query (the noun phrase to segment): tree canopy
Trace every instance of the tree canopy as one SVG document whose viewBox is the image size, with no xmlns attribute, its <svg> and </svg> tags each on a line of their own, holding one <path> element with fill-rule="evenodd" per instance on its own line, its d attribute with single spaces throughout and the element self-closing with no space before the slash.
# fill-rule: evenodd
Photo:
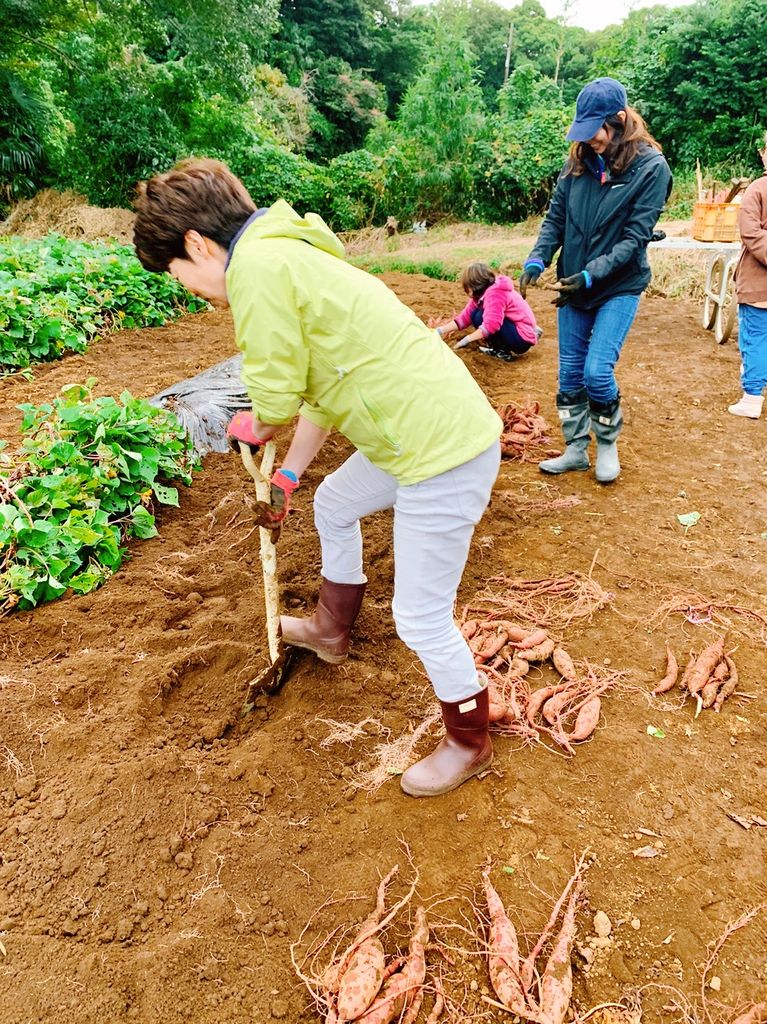
<svg viewBox="0 0 767 1024">
<path fill-rule="evenodd" d="M 755 146 L 767 123 L 767 50 L 763 45 L 765 0 L 705 0 L 671 11 L 661 5 L 632 12 L 622 23 L 593 34 L 570 24 L 569 14 L 549 19 L 539 0 L 524 0 L 514 8 L 483 0 L 239 0 L 0 0 L 0 205 L 45 186 L 76 188 L 98 203 L 127 203 L 136 181 L 188 155 L 214 155 L 228 161 L 265 202 L 281 194 L 299 204 L 313 204 L 340 226 L 353 226 L 390 213 L 410 216 L 477 215 L 498 219 L 530 213 L 544 204 L 566 149 L 564 134 L 579 89 L 594 76 L 607 73 L 621 79 L 677 170 L 702 162 L 757 170 Z"/>
</svg>

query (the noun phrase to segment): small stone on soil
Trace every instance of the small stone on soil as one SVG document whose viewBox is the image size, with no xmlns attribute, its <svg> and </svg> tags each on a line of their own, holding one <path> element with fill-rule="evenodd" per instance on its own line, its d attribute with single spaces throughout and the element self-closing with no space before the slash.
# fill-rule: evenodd
<svg viewBox="0 0 767 1024">
<path fill-rule="evenodd" d="M 609 936 L 612 930 L 612 924 L 609 918 L 605 912 L 600 910 L 595 913 L 593 923 L 594 932 L 598 937 L 603 938 Z"/>
</svg>

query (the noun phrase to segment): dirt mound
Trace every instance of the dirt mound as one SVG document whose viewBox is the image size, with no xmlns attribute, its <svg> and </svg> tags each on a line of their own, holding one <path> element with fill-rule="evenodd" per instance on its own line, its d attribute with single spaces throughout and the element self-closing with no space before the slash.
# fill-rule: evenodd
<svg viewBox="0 0 767 1024">
<path fill-rule="evenodd" d="M 0 235 L 13 234 L 31 238 L 39 238 L 53 232 L 72 239 L 87 241 L 113 239 L 123 243 L 131 243 L 134 215 L 131 211 L 119 208 L 99 208 L 88 204 L 86 197 L 73 192 L 60 192 L 47 188 L 30 199 L 18 203 L 4 222 L 0 222 Z"/>
<path fill-rule="evenodd" d="M 721 989 L 701 983 L 701 971 L 719 936 L 765 898 L 767 675 L 764 597 L 764 421 L 739 421 L 725 410 L 737 391 L 739 352 L 702 329 L 693 302 L 646 297 L 618 366 L 627 423 L 620 442 L 623 474 L 610 488 L 596 484 L 592 471 L 545 479 L 534 463 L 504 460 L 490 509 L 478 527 L 459 595 L 459 610 L 499 574 L 538 581 L 573 572 L 590 576 L 614 596 L 606 608 L 561 628 L 561 638 L 575 659 L 624 676 L 603 702 L 601 728 L 571 759 L 499 734 L 491 773 L 433 801 L 404 797 L 390 752 L 395 744 L 425 754 L 437 738 L 433 698 L 413 654 L 397 639 L 392 618 L 391 512 L 377 513 L 363 523 L 368 588 L 348 661 L 337 667 L 300 655 L 283 691 L 240 717 L 247 684 L 267 663 L 258 545 L 249 508 L 251 485 L 236 457 L 211 454 L 175 508 L 161 510 L 158 538 L 131 545 L 131 559 L 104 588 L 0 620 L 0 1024 L 320 1024 L 290 960 L 330 933 L 317 967 L 369 909 L 377 879 L 399 863 L 398 899 L 411 875 L 400 840 L 408 844 L 420 876 L 418 892 L 442 950 L 429 948 L 429 970 L 440 971 L 454 1008 L 442 1024 L 511 1024 L 482 998 L 493 998 L 470 899 L 481 903 L 480 877 L 486 859 L 523 942 L 541 931 L 576 857 L 588 846 L 594 853 L 574 959 L 574 997 L 583 1021 L 606 1024 L 611 1003 L 642 998 L 644 1024 L 722 1024 L 736 1015 L 727 1008 L 766 998 L 765 915 L 730 932 L 708 975 Z M 156 329 L 117 332 L 81 353 L 0 382 L 0 437 L 18 437 L 19 402 L 48 402 L 66 383 L 97 376 L 99 393 L 150 395 L 225 358 L 235 350 L 230 315 L 214 310 Z M 529 292 L 544 336 L 534 350 L 510 365 L 468 347 L 460 355 L 494 404 L 540 402 L 546 420 L 556 424 L 556 315 L 549 292 Z M 277 550 L 282 606 L 301 616 L 314 606 L 322 558 L 311 514 L 314 488 L 350 451 L 336 434 L 307 471 Z M 665 671 L 667 641 L 682 662 L 724 631 L 742 682 L 720 713 L 695 711 L 678 689 L 659 699 L 648 696 Z M 463 300 L 459 284 L 390 273 L 383 278 L 420 316 L 451 315 Z M 398 918 L 382 937 L 388 954 L 407 944 L 407 922 Z M 544 664 L 528 673 L 533 688 L 557 681 Z M 611 921 L 609 936 L 595 931 L 594 915 L 601 910 Z M 701 521 L 684 528 L 677 517 L 695 510 Z"/>
</svg>

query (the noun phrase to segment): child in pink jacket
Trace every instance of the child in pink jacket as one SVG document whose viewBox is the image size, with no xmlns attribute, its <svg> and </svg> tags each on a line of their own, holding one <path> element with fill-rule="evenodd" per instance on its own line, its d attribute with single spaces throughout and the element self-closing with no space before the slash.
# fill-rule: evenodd
<svg viewBox="0 0 767 1024">
<path fill-rule="evenodd" d="M 478 262 L 470 265 L 462 272 L 460 283 L 470 300 L 461 312 L 452 320 L 436 328 L 441 337 L 447 337 L 456 331 L 463 330 L 471 324 L 477 329 L 454 345 L 455 350 L 461 348 L 476 340 L 481 342 L 480 351 L 509 360 L 528 351 L 537 341 L 542 331 L 538 327 L 531 307 L 514 288 L 513 282 L 508 276 L 498 275 L 485 263 Z"/>
</svg>

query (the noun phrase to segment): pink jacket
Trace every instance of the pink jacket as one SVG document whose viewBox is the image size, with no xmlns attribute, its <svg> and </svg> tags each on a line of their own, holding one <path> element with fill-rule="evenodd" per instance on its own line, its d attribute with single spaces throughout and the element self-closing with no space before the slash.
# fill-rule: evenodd
<svg viewBox="0 0 767 1024">
<path fill-rule="evenodd" d="M 534 314 L 530 306 L 515 289 L 513 282 L 508 276 L 499 275 L 491 286 L 487 289 L 478 303 L 472 298 L 460 313 L 454 318 L 459 330 L 471 325 L 471 314 L 480 307 L 483 312 L 483 321 L 481 329 L 485 338 L 500 330 L 503 320 L 507 318 L 514 323 L 521 337 L 532 344 L 537 342 L 537 326 Z"/>
</svg>

